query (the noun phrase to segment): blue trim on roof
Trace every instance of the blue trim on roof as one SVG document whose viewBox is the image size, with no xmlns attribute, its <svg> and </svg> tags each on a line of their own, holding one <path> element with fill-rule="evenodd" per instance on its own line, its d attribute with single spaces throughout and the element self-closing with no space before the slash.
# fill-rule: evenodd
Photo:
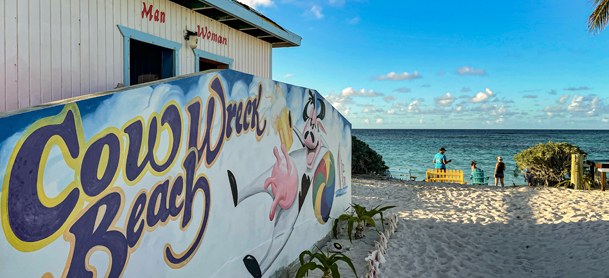
<svg viewBox="0 0 609 278">
<path fill-rule="evenodd" d="M 234 60 L 229 58 L 211 53 L 198 49 L 194 48 L 193 51 L 195 55 L 196 59 L 195 60 L 195 72 L 199 72 L 200 71 L 199 66 L 199 59 L 202 58 L 226 64 L 229 66 L 229 70 L 233 68 L 232 65 L 234 61 Z"/>
<path fill-rule="evenodd" d="M 291 46 L 300 46 L 302 38 L 296 34 L 286 30 L 281 29 L 266 21 L 258 15 L 229 0 L 198 0 L 200 2 L 211 5 L 222 11 L 235 17 L 237 17 L 253 26 L 265 31 L 285 41 L 294 44 Z"/>
<path fill-rule="evenodd" d="M 124 62 L 123 69 L 123 80 L 125 86 L 130 86 L 130 40 L 133 39 L 143 42 L 159 46 L 165 48 L 170 49 L 174 51 L 174 76 L 179 76 L 179 51 L 183 44 L 162 38 L 126 27 L 125 26 L 117 25 L 120 31 L 123 36 L 123 58 Z"/>
</svg>

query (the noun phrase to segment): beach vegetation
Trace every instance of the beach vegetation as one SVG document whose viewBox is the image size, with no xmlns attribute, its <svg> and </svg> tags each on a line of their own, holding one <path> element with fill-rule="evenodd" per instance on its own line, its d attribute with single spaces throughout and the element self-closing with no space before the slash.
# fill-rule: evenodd
<svg viewBox="0 0 609 278">
<path fill-rule="evenodd" d="M 338 217 L 334 222 L 333 227 L 333 234 L 336 239 L 338 232 L 338 225 L 340 221 L 347 221 L 347 231 L 350 242 L 352 242 L 352 238 L 353 226 L 357 223 L 355 235 L 355 239 L 359 239 L 363 238 L 364 223 L 366 223 L 373 227 L 377 228 L 373 217 L 379 214 L 381 219 L 381 223 L 384 231 L 384 223 L 383 212 L 387 210 L 396 207 L 394 206 L 390 206 L 380 207 L 380 204 L 371 210 L 367 210 L 366 207 L 356 204 L 351 204 L 352 212 L 349 214 L 343 214 Z"/>
<path fill-rule="evenodd" d="M 589 17 L 587 22 L 589 32 L 592 33 L 599 34 L 607 26 L 609 18 L 609 0 L 593 0 L 593 5 L 595 9 Z"/>
<path fill-rule="evenodd" d="M 520 152 L 513 157 L 519 170 L 528 169 L 533 178 L 545 182 L 545 186 L 554 186 L 565 180 L 566 175 L 568 174 L 571 163 L 571 158 L 573 154 L 581 154 L 585 156 L 588 155 L 578 147 L 569 143 L 556 143 L 551 141 L 545 144 L 541 143 L 535 146 Z"/>
<path fill-rule="evenodd" d="M 591 172 L 590 172 L 583 175 L 582 180 L 584 188 L 583 189 L 591 190 L 591 189 L 596 187 L 600 187 L 600 185 L 594 178 Z M 572 182 L 571 183 L 571 179 L 566 180 L 562 181 L 555 185 L 555 187 L 557 187 L 561 185 L 565 185 L 565 187 L 569 186 Z M 567 172 L 567 169 L 565 169 L 564 172 Z"/>
<path fill-rule="evenodd" d="M 354 136 L 352 136 L 352 174 L 367 174 L 374 173 L 380 175 L 385 174 L 389 168 L 385 163 L 381 155 L 374 150 L 366 143 L 358 139 Z"/>
<path fill-rule="evenodd" d="M 320 269 L 324 273 L 322 278 L 340 278 L 340 275 L 337 263 L 338 261 L 342 261 L 348 264 L 354 273 L 357 278 L 357 274 L 355 268 L 350 258 L 342 253 L 338 253 L 331 255 L 327 248 L 325 254 L 318 246 L 314 246 L 319 250 L 319 253 L 314 253 L 308 250 L 303 251 L 299 256 L 300 266 L 297 270 L 295 278 L 301 278 L 307 276 L 309 271 L 316 269 Z M 308 263 L 305 259 L 305 255 L 309 257 Z M 314 261 L 315 258 L 317 262 Z"/>
</svg>

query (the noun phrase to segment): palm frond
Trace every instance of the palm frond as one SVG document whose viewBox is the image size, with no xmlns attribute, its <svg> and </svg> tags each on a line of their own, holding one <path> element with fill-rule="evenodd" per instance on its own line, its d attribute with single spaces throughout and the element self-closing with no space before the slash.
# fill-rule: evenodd
<svg viewBox="0 0 609 278">
<path fill-rule="evenodd" d="M 592 14 L 589 16 L 587 26 L 588 24 L 588 31 L 591 33 L 598 34 L 605 29 L 608 23 L 609 17 L 609 0 L 593 0 L 593 6 L 596 7 Z"/>
</svg>

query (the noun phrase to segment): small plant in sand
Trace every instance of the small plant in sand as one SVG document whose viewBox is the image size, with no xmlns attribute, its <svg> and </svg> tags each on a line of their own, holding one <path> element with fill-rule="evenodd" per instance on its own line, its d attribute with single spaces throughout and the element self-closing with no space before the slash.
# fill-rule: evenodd
<svg viewBox="0 0 609 278">
<path fill-rule="evenodd" d="M 308 275 L 308 271 L 316 269 L 320 269 L 324 273 L 322 278 L 340 278 L 340 274 L 338 268 L 337 262 L 342 261 L 348 264 L 353 271 L 357 278 L 357 274 L 353 264 L 350 258 L 344 254 L 338 253 L 331 255 L 327 249 L 327 254 L 322 251 L 319 247 L 315 246 L 319 251 L 319 253 L 313 253 L 308 250 L 303 251 L 299 256 L 300 266 L 296 274 L 295 278 L 301 278 Z M 305 262 L 305 257 L 306 255 L 310 256 L 308 262 Z M 318 263 L 314 262 L 313 259 L 317 259 Z"/>
<path fill-rule="evenodd" d="M 373 218 L 376 214 L 380 214 L 382 226 L 384 231 L 384 223 L 383 212 L 387 210 L 396 207 L 394 206 L 388 206 L 380 208 L 380 205 L 369 211 L 363 206 L 356 204 L 351 205 L 352 210 L 352 214 L 343 214 L 336 219 L 335 219 L 333 227 L 333 234 L 336 239 L 338 232 L 338 225 L 340 221 L 348 221 L 347 230 L 348 236 L 350 241 L 352 242 L 352 236 L 353 225 L 357 222 L 355 237 L 355 239 L 359 239 L 363 238 L 363 231 L 364 227 L 363 224 L 364 222 L 376 228 L 376 224 Z"/>
</svg>

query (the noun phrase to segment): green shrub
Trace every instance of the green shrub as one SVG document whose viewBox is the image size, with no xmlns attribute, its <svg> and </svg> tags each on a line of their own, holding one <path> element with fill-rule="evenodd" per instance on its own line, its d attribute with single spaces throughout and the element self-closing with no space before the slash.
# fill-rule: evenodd
<svg viewBox="0 0 609 278">
<path fill-rule="evenodd" d="M 385 163 L 382 158 L 382 156 L 372 149 L 370 147 L 368 144 L 358 139 L 354 136 L 352 136 L 352 174 L 364 174 L 375 173 L 379 175 L 385 174 L 389 167 Z"/>
<path fill-rule="evenodd" d="M 528 169 L 534 178 L 545 181 L 545 186 L 553 186 L 559 183 L 564 178 L 564 174 L 569 171 L 571 164 L 571 154 L 579 154 L 588 155 L 577 146 L 567 143 L 555 143 L 551 141 L 545 144 L 541 143 L 528 149 L 524 150 L 517 154 L 513 158 L 516 162 L 519 170 Z"/>
</svg>

